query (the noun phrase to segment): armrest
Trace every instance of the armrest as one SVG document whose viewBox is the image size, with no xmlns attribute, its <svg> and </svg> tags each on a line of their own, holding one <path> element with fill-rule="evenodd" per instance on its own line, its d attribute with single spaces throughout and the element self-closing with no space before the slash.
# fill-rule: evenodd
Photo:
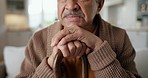
<svg viewBox="0 0 148 78">
<path fill-rule="evenodd" d="M 6 70 L 5 66 L 3 62 L 0 62 L 0 78 L 5 78 L 6 76 Z"/>
</svg>

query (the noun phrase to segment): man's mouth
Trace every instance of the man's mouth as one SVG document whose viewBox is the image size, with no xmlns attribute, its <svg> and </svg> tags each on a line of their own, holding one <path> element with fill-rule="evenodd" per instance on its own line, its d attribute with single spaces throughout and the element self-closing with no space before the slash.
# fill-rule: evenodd
<svg viewBox="0 0 148 78">
<path fill-rule="evenodd" d="M 81 17 L 77 15 L 69 15 L 65 17 L 68 21 L 72 22 L 76 22 L 80 21 L 80 19 Z"/>
</svg>

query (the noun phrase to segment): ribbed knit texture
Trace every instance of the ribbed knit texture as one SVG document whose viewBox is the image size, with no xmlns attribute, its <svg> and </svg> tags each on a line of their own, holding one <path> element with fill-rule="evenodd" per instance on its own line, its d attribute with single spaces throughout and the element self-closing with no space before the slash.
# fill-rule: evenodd
<svg viewBox="0 0 148 78">
<path fill-rule="evenodd" d="M 106 41 L 101 45 L 103 46 L 99 46 L 101 47 L 95 52 L 92 52 L 92 53 L 88 55 L 88 60 L 90 64 L 91 68 L 91 69 L 95 71 L 96 70 L 100 70 L 107 66 L 108 65 L 113 61 L 114 61 L 114 60 L 116 57 L 116 55 L 114 51 L 112 51 L 112 50 L 108 43 Z"/>
<path fill-rule="evenodd" d="M 47 63 L 47 58 L 44 58 L 42 62 L 38 67 L 36 70 L 36 74 L 35 72 L 36 76 L 35 74 L 33 78 L 38 78 L 36 77 L 43 78 L 50 78 L 54 77 L 54 75 L 52 71 L 49 66 L 50 65 L 47 65 L 46 61 Z"/>
<path fill-rule="evenodd" d="M 125 30 L 115 27 L 112 26 L 101 19 L 101 17 L 100 16 L 98 20 L 99 24 L 99 26 L 97 30 L 96 35 L 104 41 L 101 45 L 96 46 L 97 48 L 96 50 L 92 52 L 87 56 L 90 67 L 89 70 L 89 78 L 134 78 L 140 78 L 140 77 L 137 72 L 134 60 L 135 56 L 135 52 L 127 35 L 125 31 Z M 60 26 L 56 23 L 48 27 L 36 32 L 32 37 L 28 43 L 25 53 L 26 56 L 23 62 L 21 67 L 21 71 L 17 76 L 16 78 L 54 78 L 54 74 L 47 62 L 47 58 L 51 56 L 50 55 L 52 52 L 52 48 L 50 47 L 51 39 L 55 34 L 56 32 L 60 30 Z M 79 70 L 81 71 L 81 68 L 79 65 L 81 61 L 76 60 L 72 61 L 71 62 L 68 58 L 67 60 L 69 61 L 64 62 L 66 66 L 71 67 L 76 67 L 80 68 L 77 71 L 78 74 L 74 74 L 76 75 L 80 75 L 80 74 Z M 71 71 L 71 69 L 70 68 L 66 68 L 69 69 L 66 71 Z M 79 76 L 75 76 L 73 77 L 77 77 Z M 71 72 L 74 73 L 76 73 L 75 72 Z M 71 76 L 73 75 L 72 73 Z"/>
</svg>

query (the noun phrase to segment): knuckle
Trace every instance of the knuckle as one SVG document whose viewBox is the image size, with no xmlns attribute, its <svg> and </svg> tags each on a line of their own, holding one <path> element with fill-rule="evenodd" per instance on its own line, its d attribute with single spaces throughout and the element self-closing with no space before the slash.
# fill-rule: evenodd
<svg viewBox="0 0 148 78">
<path fill-rule="evenodd" d="M 67 35 L 65 38 L 64 36 L 65 40 L 69 40 L 67 41 L 72 40 L 74 39 L 74 35 L 73 34 L 69 34 L 71 35 Z"/>
<path fill-rule="evenodd" d="M 63 53 L 63 56 L 65 57 L 69 56 L 67 54 Z"/>
<path fill-rule="evenodd" d="M 66 46 L 60 46 L 59 48 L 61 51 L 64 57 L 67 57 L 68 55 L 68 51 Z"/>
<path fill-rule="evenodd" d="M 82 45 L 79 43 L 78 42 L 77 48 L 82 48 Z"/>
<path fill-rule="evenodd" d="M 69 47 L 69 51 L 73 51 L 75 49 L 73 47 Z"/>
<path fill-rule="evenodd" d="M 64 37 L 63 39 L 62 37 L 62 42 L 66 42 L 67 39 Z"/>
<path fill-rule="evenodd" d="M 66 49 L 67 51 L 67 48 L 63 46 L 62 48 L 61 46 L 61 50 L 65 51 Z"/>
<path fill-rule="evenodd" d="M 60 37 L 57 37 L 53 40 L 60 40 Z"/>
<path fill-rule="evenodd" d="M 58 47 L 61 51 L 65 51 L 66 49 L 66 47 L 64 46 L 58 46 Z"/>
<path fill-rule="evenodd" d="M 73 55 L 75 51 L 76 47 L 74 46 L 70 46 L 69 49 L 71 55 Z"/>
<path fill-rule="evenodd" d="M 78 49 L 82 48 L 82 44 L 78 41 L 76 41 L 74 42 L 77 49 Z"/>
</svg>

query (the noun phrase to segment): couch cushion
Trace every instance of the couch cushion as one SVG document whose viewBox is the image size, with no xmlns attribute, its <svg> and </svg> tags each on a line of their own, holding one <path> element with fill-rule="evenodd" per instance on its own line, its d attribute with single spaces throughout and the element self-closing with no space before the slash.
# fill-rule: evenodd
<svg viewBox="0 0 148 78">
<path fill-rule="evenodd" d="M 142 77 L 143 78 L 148 78 L 148 73 L 147 75 L 148 69 L 148 48 L 144 48 L 146 49 L 141 49 L 137 50 L 136 56 L 135 60 L 137 69 L 139 73 Z"/>
<path fill-rule="evenodd" d="M 7 78 L 15 78 L 15 76 L 19 73 L 21 64 L 24 58 L 24 54 L 25 48 L 24 46 L 22 47 L 6 46 L 4 49 L 4 62 L 6 66 L 7 76 L 8 74 Z"/>
</svg>

